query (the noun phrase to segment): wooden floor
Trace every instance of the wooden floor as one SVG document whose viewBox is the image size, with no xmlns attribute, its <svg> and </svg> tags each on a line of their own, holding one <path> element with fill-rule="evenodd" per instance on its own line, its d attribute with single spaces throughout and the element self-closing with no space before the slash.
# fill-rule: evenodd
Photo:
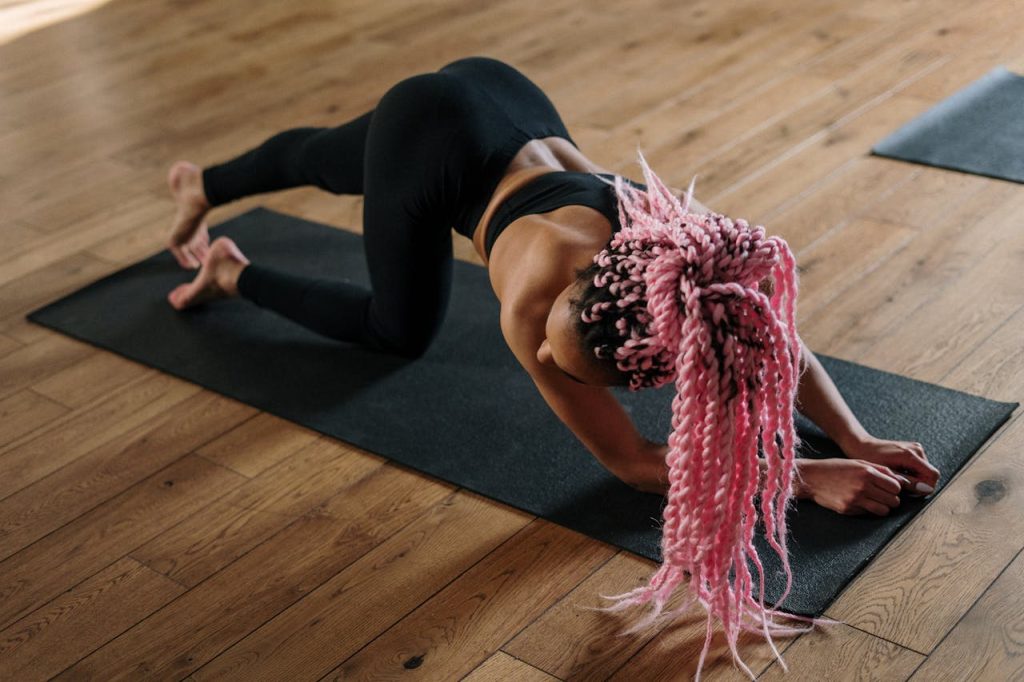
<svg viewBox="0 0 1024 682">
<path fill-rule="evenodd" d="M 369 110 L 392 83 L 466 55 L 485 54 L 513 63 L 548 91 L 584 151 L 599 163 L 637 179 L 637 145 L 660 175 L 683 187 L 698 173 L 697 197 L 717 210 L 764 224 L 792 244 L 802 268 L 801 331 L 812 350 L 992 398 L 1021 401 L 1024 390 L 1024 189 L 1022 185 L 869 156 L 870 145 L 998 64 L 1024 72 L 1024 6 L 1017 0 L 938 1 L 593 0 L 208 2 L 114 0 L 0 45 L 0 679 L 191 679 L 666 680 L 691 678 L 705 633 L 700 609 L 676 626 L 635 638 L 615 638 L 620 621 L 581 609 L 646 581 L 655 564 L 26 321 L 24 313 L 161 249 L 173 212 L 164 174 L 176 158 L 207 164 L 227 159 L 287 127 L 337 124 Z M 871 563 L 825 613 L 847 625 L 782 642 L 791 679 L 1024 680 L 1024 420 L 1015 417 Z M 360 232 L 361 200 L 306 188 L 248 199 L 214 211 L 214 224 L 259 204 Z M 744 659 L 766 680 L 785 674 L 764 644 L 745 639 Z M 703 679 L 740 679 L 719 636 Z M 479 263 L 467 239 L 456 237 L 457 257 Z"/>
</svg>

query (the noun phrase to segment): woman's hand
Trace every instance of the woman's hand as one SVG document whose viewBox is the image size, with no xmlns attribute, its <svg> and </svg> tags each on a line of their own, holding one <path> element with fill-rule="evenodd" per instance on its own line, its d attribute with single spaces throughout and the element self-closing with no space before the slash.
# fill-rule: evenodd
<svg viewBox="0 0 1024 682">
<path fill-rule="evenodd" d="M 914 442 L 886 440 L 870 436 L 845 445 L 842 449 L 849 458 L 868 462 L 885 467 L 895 473 L 903 476 L 907 482 L 903 490 L 909 494 L 919 496 L 933 493 L 941 472 L 929 463 L 920 443 Z"/>
<path fill-rule="evenodd" d="M 809 499 L 821 506 L 845 515 L 855 515 L 870 513 L 881 516 L 888 515 L 891 509 L 900 504 L 899 492 L 904 479 L 884 466 L 860 460 L 837 458 L 821 459 L 796 459 L 798 477 L 794 483 L 795 495 L 798 499 Z"/>
</svg>

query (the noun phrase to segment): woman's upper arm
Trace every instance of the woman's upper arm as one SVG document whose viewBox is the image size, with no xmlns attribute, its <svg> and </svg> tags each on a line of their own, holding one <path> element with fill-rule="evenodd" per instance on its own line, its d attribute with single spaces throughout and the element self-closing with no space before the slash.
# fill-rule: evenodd
<svg viewBox="0 0 1024 682">
<path fill-rule="evenodd" d="M 556 367 L 538 364 L 530 373 L 541 395 L 559 418 L 576 436 L 599 462 L 614 475 L 628 483 L 632 484 L 638 472 L 638 468 L 643 460 L 642 451 L 650 443 L 636 428 L 632 420 L 615 396 L 607 387 L 579 384 L 562 375 Z"/>
<path fill-rule="evenodd" d="M 565 376 L 558 367 L 540 363 L 535 356 L 542 339 L 531 338 L 529 334 L 506 334 L 511 350 L 530 375 L 545 401 L 553 411 L 605 468 L 630 485 L 638 472 L 644 449 L 652 443 L 639 433 L 629 415 L 608 387 L 579 384 Z"/>
</svg>

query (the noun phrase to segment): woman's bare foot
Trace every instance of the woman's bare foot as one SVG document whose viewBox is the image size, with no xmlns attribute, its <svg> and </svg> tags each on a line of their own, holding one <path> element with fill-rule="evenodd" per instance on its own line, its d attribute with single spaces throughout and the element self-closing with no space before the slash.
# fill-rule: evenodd
<svg viewBox="0 0 1024 682">
<path fill-rule="evenodd" d="M 210 207 L 202 185 L 202 170 L 195 164 L 185 161 L 176 161 L 170 168 L 168 174 L 168 183 L 177 204 L 177 213 L 168 236 L 168 246 L 182 267 L 194 269 L 199 267 L 209 246 L 208 226 L 204 218 Z"/>
<path fill-rule="evenodd" d="M 227 237 L 218 237 L 206 252 L 199 273 L 193 281 L 178 286 L 168 294 L 168 300 L 175 309 L 180 310 L 212 300 L 238 296 L 237 281 L 242 271 L 250 262 L 231 239 Z"/>
</svg>

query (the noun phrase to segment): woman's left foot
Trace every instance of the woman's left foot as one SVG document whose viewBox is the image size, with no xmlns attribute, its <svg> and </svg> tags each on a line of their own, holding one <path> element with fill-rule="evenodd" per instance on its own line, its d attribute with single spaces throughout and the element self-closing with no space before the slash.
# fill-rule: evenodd
<svg viewBox="0 0 1024 682">
<path fill-rule="evenodd" d="M 219 237 L 210 246 L 204 257 L 198 274 L 193 281 L 178 286 L 167 295 L 168 300 L 174 309 L 181 310 L 209 301 L 238 295 L 237 282 L 240 273 L 250 262 L 235 243 L 229 237 Z"/>
<path fill-rule="evenodd" d="M 210 245 L 209 241 L 208 226 L 204 217 L 211 207 L 204 190 L 202 178 L 202 170 L 198 165 L 183 160 L 173 163 L 168 172 L 168 183 L 177 205 L 177 212 L 167 239 L 168 248 L 182 267 L 192 269 L 200 268 L 205 253 Z"/>
</svg>

